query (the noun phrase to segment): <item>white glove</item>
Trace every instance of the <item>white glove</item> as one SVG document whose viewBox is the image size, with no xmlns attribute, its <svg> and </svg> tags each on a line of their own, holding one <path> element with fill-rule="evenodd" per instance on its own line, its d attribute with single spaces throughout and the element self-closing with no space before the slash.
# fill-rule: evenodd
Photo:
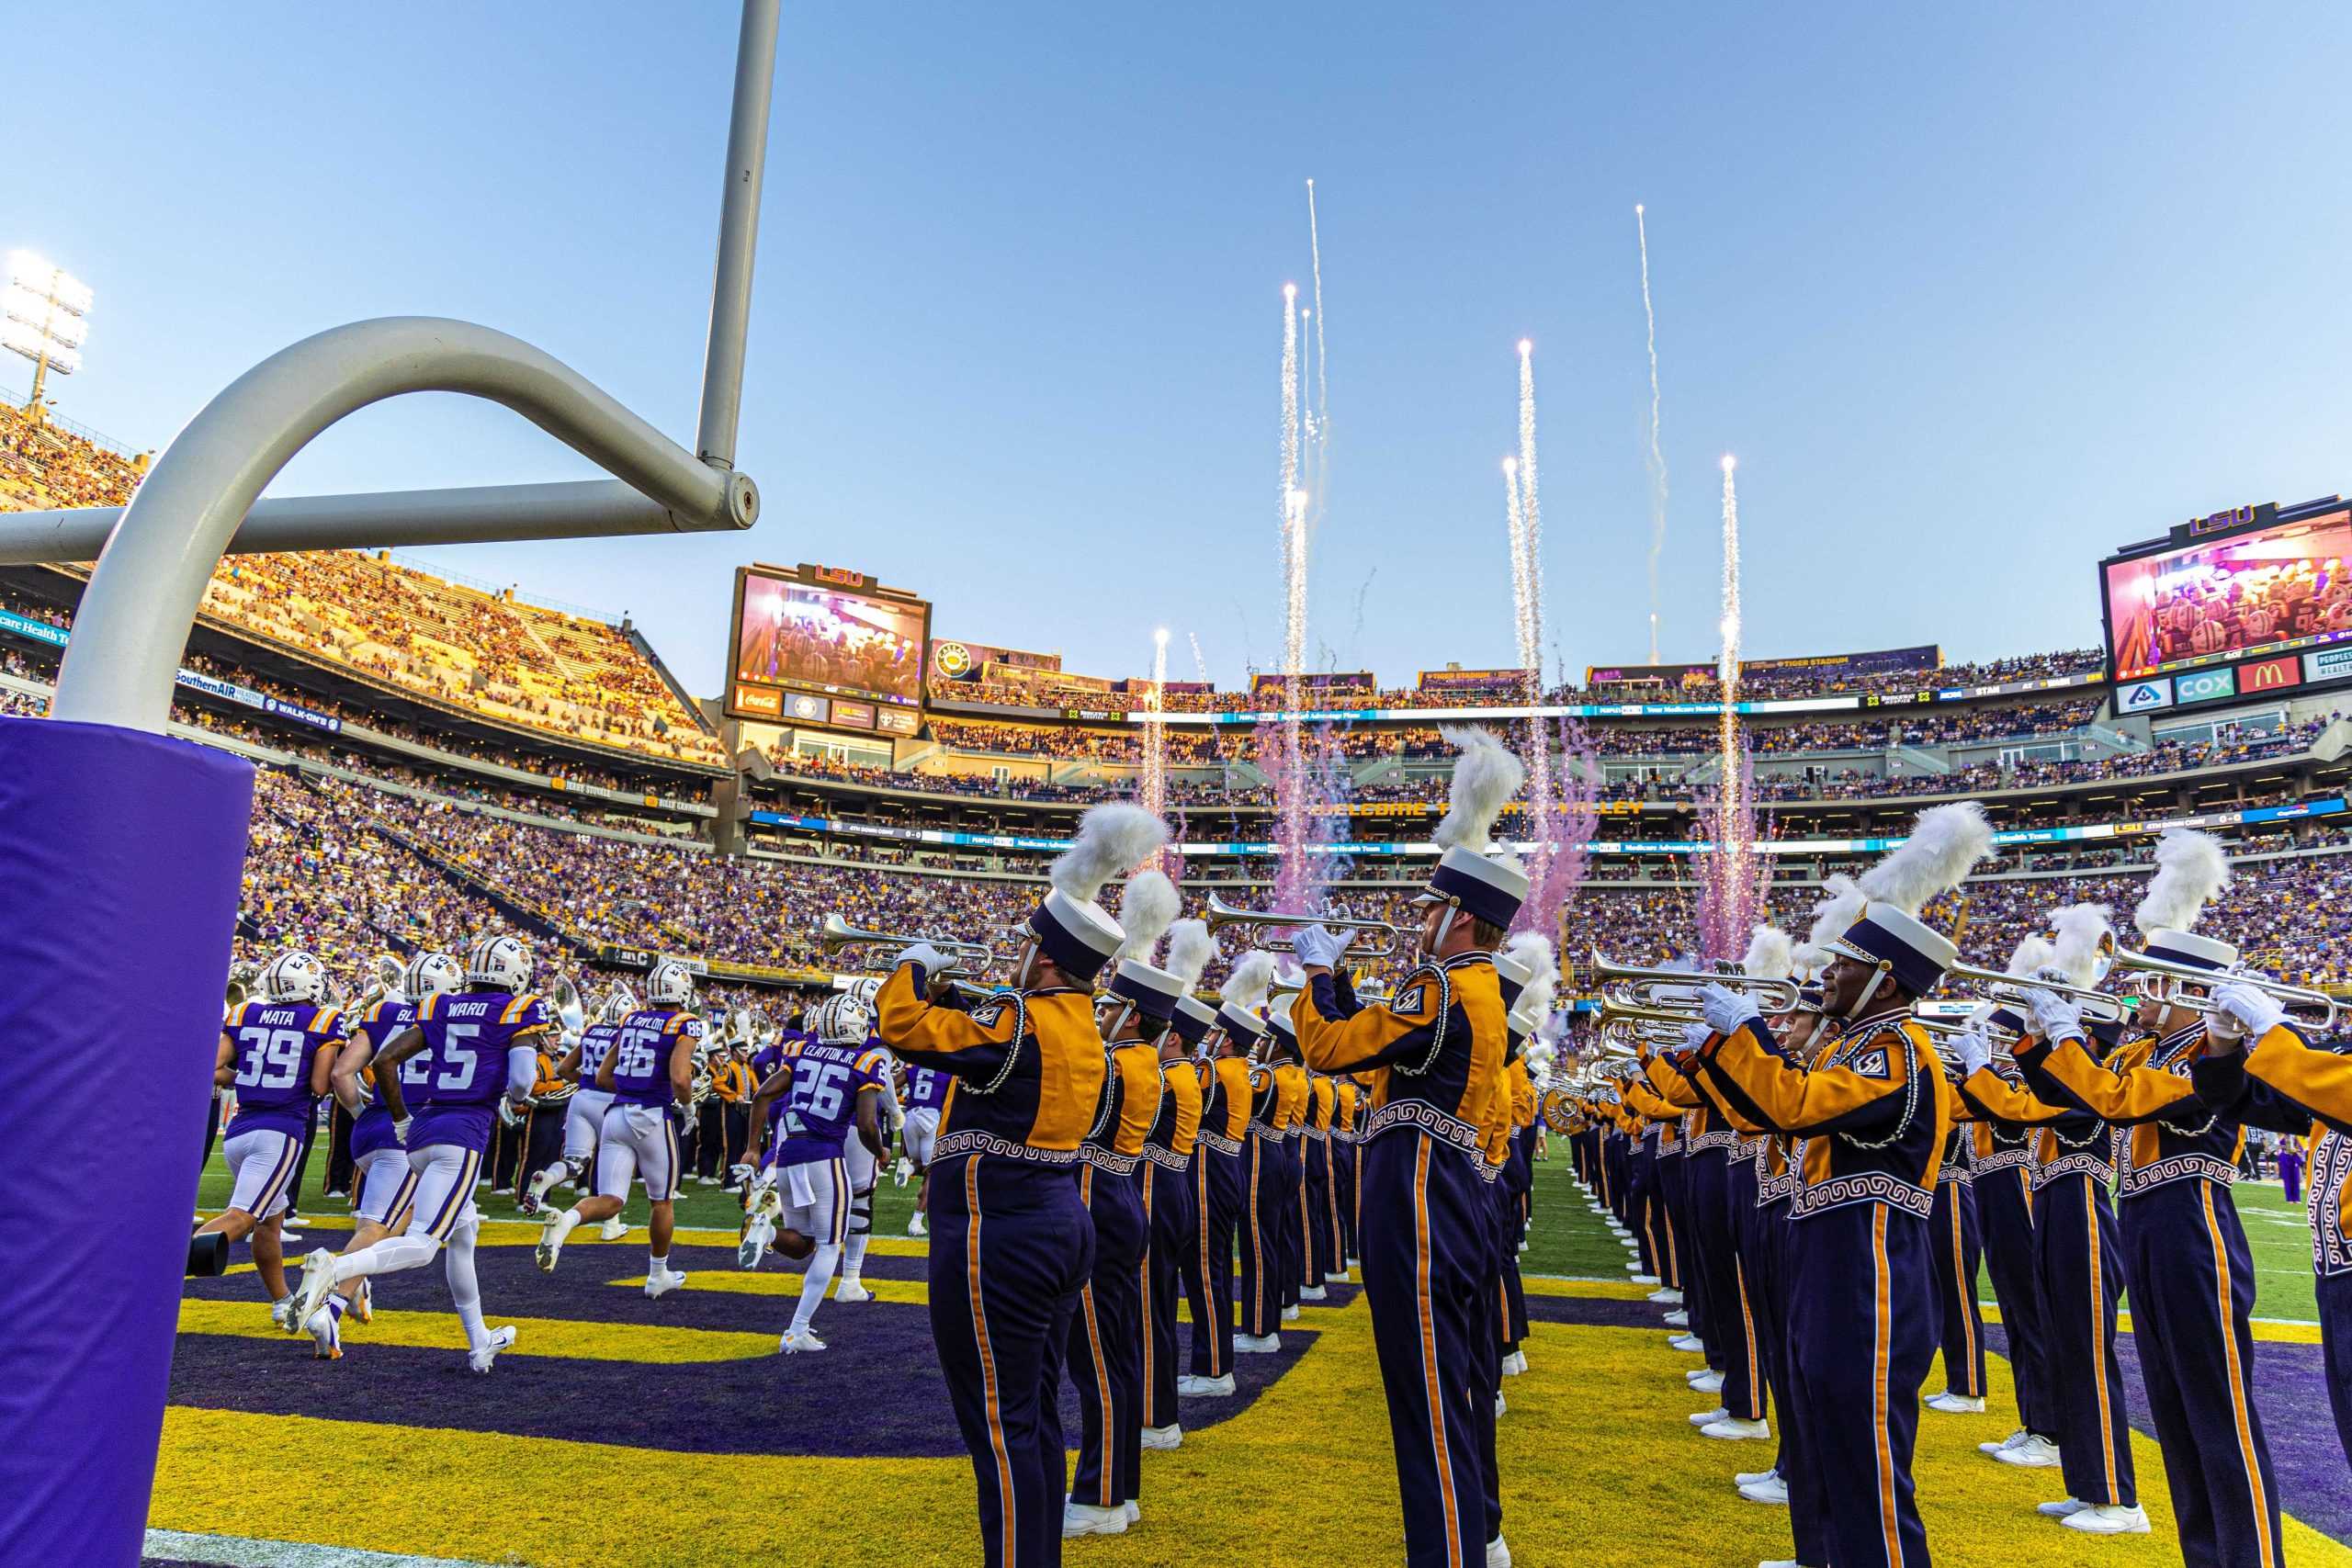
<svg viewBox="0 0 2352 1568">
<path fill-rule="evenodd" d="M 1719 984 L 1709 984 L 1701 993 L 1702 1011 L 1708 1027 L 1713 1032 L 1727 1036 L 1735 1032 L 1748 1021 L 1761 1019 L 1760 1010 L 1749 997 Z"/>
<path fill-rule="evenodd" d="M 1348 946 L 1353 933 L 1340 934 L 1319 924 L 1300 929 L 1294 933 L 1292 940 L 1293 953 L 1302 966 L 1334 968 Z"/>
<path fill-rule="evenodd" d="M 403 1116 L 394 1120 L 392 1126 L 397 1137 L 404 1146 L 413 1120 L 412 1116 Z"/>
<path fill-rule="evenodd" d="M 1990 1041 L 1981 1029 L 1972 1027 L 1956 1036 L 1953 1043 L 1953 1052 L 1963 1077 L 1989 1066 L 1991 1055 Z"/>
<path fill-rule="evenodd" d="M 525 1106 L 512 1099 L 502 1096 L 497 1104 L 497 1118 L 502 1124 L 510 1128 L 520 1126 L 524 1120 Z"/>
<path fill-rule="evenodd" d="M 2216 1014 L 2209 1016 L 2208 1032 L 2211 1033 L 2213 1022 L 2224 1017 L 2235 1024 L 2245 1036 L 2258 1039 L 2285 1021 L 2286 1010 L 2275 996 L 2256 987 L 2238 982 L 2222 986 L 2213 997 L 2219 1007 Z"/>
<path fill-rule="evenodd" d="M 910 963 L 920 965 L 925 973 L 926 978 L 936 976 L 953 968 L 952 962 L 939 950 L 928 942 L 917 942 L 905 949 L 898 955 L 894 966 L 901 967 Z"/>
<path fill-rule="evenodd" d="M 2067 1039 L 2081 1039 L 2085 1037 L 2079 1005 L 2074 1000 L 2059 992 L 2035 986 L 2027 991 L 2025 998 L 2033 1016 L 2037 1033 L 2052 1043 Z"/>
<path fill-rule="evenodd" d="M 1704 1023 L 1692 1022 L 1685 1026 L 1684 1034 L 1685 1044 L 1689 1049 L 1696 1051 L 1704 1046 L 1713 1036 L 1713 1031 Z"/>
<path fill-rule="evenodd" d="M 747 1163 L 738 1162 L 729 1166 L 729 1186 L 746 1182 L 754 1173 L 754 1168 Z"/>
</svg>

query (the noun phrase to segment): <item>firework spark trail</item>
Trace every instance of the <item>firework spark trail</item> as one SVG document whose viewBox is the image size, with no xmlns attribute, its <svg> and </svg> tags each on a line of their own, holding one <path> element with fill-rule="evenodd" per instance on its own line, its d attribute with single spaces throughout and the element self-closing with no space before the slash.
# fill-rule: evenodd
<svg viewBox="0 0 2352 1568">
<path fill-rule="evenodd" d="M 1589 847 L 1598 827 L 1600 768 L 1586 732 L 1575 720 L 1562 719 L 1556 728 L 1562 761 L 1558 790 L 1545 814 L 1528 813 L 1534 846 L 1530 869 L 1530 891 L 1512 929 L 1537 931 L 1559 942 L 1565 913 L 1577 897 L 1589 864 Z"/>
<path fill-rule="evenodd" d="M 1512 580 L 1518 654 L 1524 674 L 1527 703 L 1533 707 L 1543 701 L 1544 581 L 1536 459 L 1536 426 L 1531 341 L 1520 341 L 1519 452 L 1505 461 L 1508 517 L 1512 549 Z M 1541 720 L 1531 716 L 1523 730 L 1527 818 L 1536 831 L 1530 878 L 1548 887 L 1554 880 L 1560 826 L 1555 812 L 1555 779 L 1550 735 Z M 1523 911 L 1522 929 L 1541 929 L 1532 923 L 1543 916 L 1541 908 Z"/>
<path fill-rule="evenodd" d="M 1530 591 L 1525 547 L 1525 525 L 1521 491 L 1518 478 L 1518 458 L 1507 456 L 1502 464 L 1506 485 L 1507 527 L 1512 585 L 1517 657 L 1521 669 L 1532 665 L 1534 632 L 1529 615 Z"/>
<path fill-rule="evenodd" d="M 1320 267 L 1319 239 L 1314 182 L 1310 177 L 1306 182 L 1309 229 L 1316 388 L 1314 416 L 1315 444 L 1312 479 L 1318 525 L 1328 502 L 1329 450 L 1327 364 L 1325 351 L 1325 307 Z"/>
<path fill-rule="evenodd" d="M 1532 342 L 1523 338 L 1520 343 L 1520 382 L 1518 483 L 1520 488 L 1522 544 L 1527 564 L 1530 636 L 1528 663 L 1536 700 L 1540 701 L 1540 653 L 1543 629 L 1542 610 L 1544 595 L 1542 519 L 1539 496 L 1534 385 L 1532 364 Z"/>
<path fill-rule="evenodd" d="M 1167 677 L 1169 630 L 1162 626 L 1155 630 L 1152 677 L 1147 703 L 1144 730 L 1145 750 L 1142 805 L 1154 815 L 1165 817 L 1167 802 L 1167 731 L 1163 715 Z M 1180 859 L 1171 853 L 1164 852 L 1159 857 L 1162 869 L 1175 874 L 1167 863 Z"/>
<path fill-rule="evenodd" d="M 1734 457 L 1723 457 L 1721 649 L 1718 673 L 1721 694 L 1717 786 L 1708 811 L 1713 852 L 1702 869 L 1702 942 L 1709 958 L 1736 958 L 1757 913 L 1756 874 L 1758 858 L 1751 760 L 1742 736 L 1737 708 L 1743 627 L 1740 546 Z"/>
<path fill-rule="evenodd" d="M 1658 663 L 1659 575 L 1667 528 L 1668 476 L 1661 446 L 1659 376 L 1644 206 L 1635 205 L 1639 244 L 1641 290 L 1645 311 L 1651 395 L 1648 466 L 1652 481 L 1651 539 L 1647 566 L 1650 600 L 1650 662 Z"/>
</svg>

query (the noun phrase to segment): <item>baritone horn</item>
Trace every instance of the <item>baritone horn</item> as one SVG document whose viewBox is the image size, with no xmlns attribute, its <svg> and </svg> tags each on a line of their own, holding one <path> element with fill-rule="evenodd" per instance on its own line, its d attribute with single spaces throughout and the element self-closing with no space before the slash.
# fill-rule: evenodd
<svg viewBox="0 0 2352 1568">
<path fill-rule="evenodd" d="M 819 946 L 830 955 L 850 946 L 884 945 L 905 947 L 924 942 L 948 955 L 958 969 L 985 967 L 995 959 L 994 950 L 987 943 L 922 935 L 877 931 L 853 926 L 837 912 L 827 915 L 821 927 Z"/>
<path fill-rule="evenodd" d="M 1230 926 L 1240 925 L 1292 931 L 1317 925 L 1340 931 L 1372 933 L 1380 937 L 1380 945 L 1359 949 L 1367 957 L 1396 956 L 1404 942 L 1404 932 L 1392 922 L 1368 918 L 1353 918 L 1343 915 L 1295 915 L 1249 909 L 1231 905 L 1212 892 L 1206 905 L 1206 925 L 1213 933 Z M 1268 952 L 1287 953 L 1295 951 L 1289 939 L 1259 940 L 1255 945 Z"/>
</svg>

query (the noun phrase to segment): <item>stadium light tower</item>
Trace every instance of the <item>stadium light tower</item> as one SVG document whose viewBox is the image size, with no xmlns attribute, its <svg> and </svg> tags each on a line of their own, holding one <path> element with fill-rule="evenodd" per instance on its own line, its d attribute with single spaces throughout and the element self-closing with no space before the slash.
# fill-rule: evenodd
<svg viewBox="0 0 2352 1568">
<path fill-rule="evenodd" d="M 126 507 L 0 514 L 0 562 L 96 560 L 71 632 L 48 720 L 0 716 L 0 884 L 38 916 L 0 920 L 0 1041 L 41 1040 L 42 1049 L 10 1053 L 17 1072 L 0 1105 L 0 1150 L 87 1149 L 92 1127 L 107 1128 L 107 1157 L 0 1160 L 0 1213 L 43 1216 L 43 1265 L 0 1273 L 0 1559 L 136 1568 L 158 1453 L 203 1134 L 253 802 L 253 764 L 165 734 L 176 669 L 210 576 L 232 548 L 337 547 L 746 529 L 758 518 L 759 490 L 733 463 L 780 0 L 744 0 L 695 448 L 684 447 L 566 365 L 515 338 L 468 321 L 416 317 L 356 321 L 316 334 L 265 359 L 214 396 L 175 436 Z M 416 391 L 457 392 L 504 404 L 612 474 L 610 480 L 280 499 L 254 509 L 263 490 L 311 440 L 360 407 Z M 89 1072 L 128 1043 L 138 1052 L 136 1072 Z M 71 349 L 52 330 L 63 317 L 43 313 L 43 341 Z M 39 292 L 65 303 L 54 268 Z"/>
<path fill-rule="evenodd" d="M 51 370 L 71 376 L 82 367 L 81 351 L 94 294 L 86 285 L 31 251 L 18 250 L 8 254 L 6 292 L 0 295 L 0 345 L 34 361 L 34 375 L 25 412 L 36 420 L 42 416 L 44 382 Z"/>
</svg>

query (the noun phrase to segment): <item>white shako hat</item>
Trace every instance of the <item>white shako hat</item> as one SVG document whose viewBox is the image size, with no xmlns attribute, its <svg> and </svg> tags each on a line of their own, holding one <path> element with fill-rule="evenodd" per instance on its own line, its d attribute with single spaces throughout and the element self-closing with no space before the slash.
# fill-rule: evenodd
<svg viewBox="0 0 2352 1568">
<path fill-rule="evenodd" d="M 1286 1048 L 1295 1048 L 1296 1037 L 1292 1014 L 1299 992 L 1287 992 L 1272 999 L 1266 1010 L 1267 1027 L 1278 1044 Z"/>
<path fill-rule="evenodd" d="M 1157 815 L 1129 803 L 1108 803 L 1091 807 L 1081 817 L 1076 839 L 1048 869 L 1053 888 L 1031 913 L 1027 927 L 1047 956 L 1072 979 L 1090 983 L 1119 950 L 1126 933 L 1095 901 L 1102 886 L 1113 878 L 1140 864 L 1167 842 L 1168 828 Z"/>
<path fill-rule="evenodd" d="M 2208 903 L 2230 883 L 2230 872 L 2221 844 L 2213 836 L 2198 830 L 2176 828 L 2164 832 L 2156 852 L 2157 871 L 2133 916 L 2148 955 L 2206 969 L 2222 969 L 2235 964 L 2240 954 L 2237 947 L 2217 939 L 2192 934 L 2191 930 Z"/>
<path fill-rule="evenodd" d="M 1432 840 L 1445 847 L 1425 887 L 1412 900 L 1417 905 L 1440 903 L 1499 926 L 1509 926 L 1529 891 L 1530 876 L 1508 850 L 1487 853 L 1499 812 L 1524 782 L 1524 765 L 1490 732 L 1476 727 L 1448 727 L 1440 733 L 1457 748 L 1449 809 L 1432 834 Z"/>
<path fill-rule="evenodd" d="M 1216 950 L 1215 942 L 1203 920 L 1180 919 L 1170 927 L 1167 970 L 1182 987 L 1171 1025 L 1188 1049 L 1199 1047 L 1216 1021 L 1216 1011 L 1193 994 Z"/>
<path fill-rule="evenodd" d="M 1856 1008 L 1864 1005 L 1887 974 L 1916 996 L 1929 993 L 1958 957 L 1957 945 L 1918 919 L 1927 901 L 1959 886 L 1970 868 L 1991 849 L 1991 829 L 1978 802 L 1966 801 L 1931 808 L 1918 816 L 1908 840 L 1860 877 L 1856 885 L 1866 901 L 1861 916 L 1825 945 L 1829 952 L 1870 964 L 1879 971 Z"/>
<path fill-rule="evenodd" d="M 1261 1038 L 1268 1027 L 1257 1010 L 1262 1006 L 1274 976 L 1275 963 L 1272 953 L 1257 949 L 1244 954 L 1234 965 L 1223 988 L 1215 1020 L 1233 1036 L 1252 1045 Z"/>
</svg>

